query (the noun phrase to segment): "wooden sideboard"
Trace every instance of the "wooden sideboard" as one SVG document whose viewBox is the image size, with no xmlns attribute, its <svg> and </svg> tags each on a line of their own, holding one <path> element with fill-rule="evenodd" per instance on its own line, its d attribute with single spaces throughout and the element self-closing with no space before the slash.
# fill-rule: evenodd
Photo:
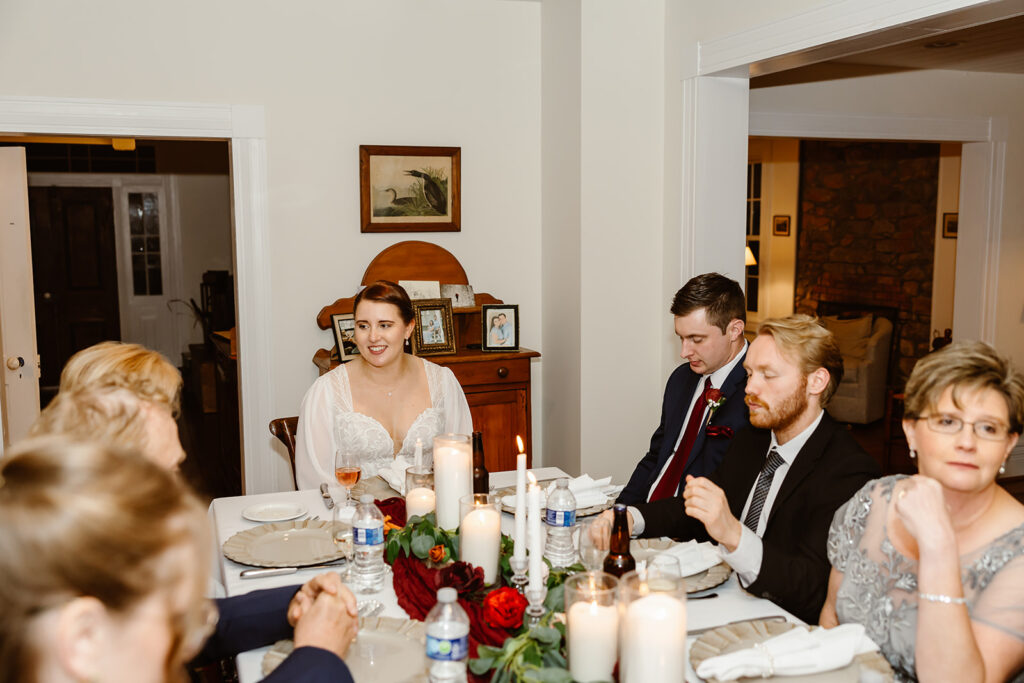
<svg viewBox="0 0 1024 683">
<path fill-rule="evenodd" d="M 424 358 L 452 370 L 462 387 L 470 407 L 475 430 L 482 431 L 486 464 L 489 471 L 513 470 L 516 465 L 515 435 L 522 435 L 528 456 L 528 466 L 532 466 L 531 401 L 531 359 L 541 357 L 539 352 L 523 348 L 516 352 L 483 352 L 479 348 L 482 329 L 480 304 L 504 303 L 487 293 L 476 292 L 477 307 L 453 309 L 458 349 L 456 354 L 432 355 Z M 432 243 L 408 241 L 393 245 L 380 253 L 368 266 L 362 280 L 363 286 L 378 279 L 397 280 L 436 280 L 444 284 L 469 284 L 462 266 L 451 253 Z M 323 307 L 316 320 L 321 329 L 332 329 L 331 314 L 352 312 L 352 296 Z M 337 366 L 337 351 L 319 349 L 312 360 L 322 374 Z"/>
</svg>

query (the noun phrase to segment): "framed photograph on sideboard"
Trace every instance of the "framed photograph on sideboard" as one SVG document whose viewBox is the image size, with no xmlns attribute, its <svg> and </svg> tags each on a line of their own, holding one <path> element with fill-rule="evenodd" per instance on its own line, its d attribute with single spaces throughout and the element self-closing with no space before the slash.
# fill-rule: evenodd
<svg viewBox="0 0 1024 683">
<path fill-rule="evenodd" d="M 413 336 L 413 354 L 420 356 L 451 354 L 455 353 L 457 348 L 452 313 L 451 301 L 447 299 L 426 299 L 412 301 L 416 325 Z"/>
<path fill-rule="evenodd" d="M 482 327 L 481 346 L 482 351 L 502 352 L 519 351 L 519 330 L 518 305 L 502 304 L 482 305 L 481 310 Z"/>
<path fill-rule="evenodd" d="M 331 316 L 333 329 L 339 356 L 339 359 L 343 362 L 353 359 L 360 355 L 354 337 L 355 322 L 353 313 L 347 313 L 343 314 L 334 314 Z"/>
</svg>

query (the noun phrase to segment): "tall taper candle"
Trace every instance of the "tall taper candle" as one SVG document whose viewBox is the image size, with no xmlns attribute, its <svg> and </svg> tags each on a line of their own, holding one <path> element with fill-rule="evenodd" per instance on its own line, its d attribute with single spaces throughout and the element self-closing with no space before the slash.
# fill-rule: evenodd
<svg viewBox="0 0 1024 683">
<path fill-rule="evenodd" d="M 529 559 L 529 577 L 528 590 L 539 590 L 543 585 L 543 568 L 542 519 L 540 507 L 540 490 L 532 473 L 528 473 L 530 483 L 527 497 L 528 517 L 527 521 L 528 529 Z"/>
<path fill-rule="evenodd" d="M 516 438 L 519 451 L 517 458 L 516 481 L 516 500 L 513 535 L 514 546 L 513 553 L 513 558 L 519 560 L 526 560 L 526 455 L 523 451 L 523 444 L 521 438 L 518 434 Z"/>
</svg>

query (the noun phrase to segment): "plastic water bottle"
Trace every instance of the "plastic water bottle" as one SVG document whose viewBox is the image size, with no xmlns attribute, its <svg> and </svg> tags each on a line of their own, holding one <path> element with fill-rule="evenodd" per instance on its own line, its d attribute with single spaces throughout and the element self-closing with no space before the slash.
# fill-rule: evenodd
<svg viewBox="0 0 1024 683">
<path fill-rule="evenodd" d="M 375 505 L 373 495 L 366 494 L 360 497 L 353 521 L 354 566 L 351 575 L 351 582 L 359 593 L 375 593 L 382 589 L 385 572 L 385 568 L 383 555 L 384 547 L 383 516 Z"/>
<path fill-rule="evenodd" d="M 544 554 L 554 567 L 567 567 L 577 562 L 577 553 L 573 544 L 573 535 L 576 525 L 576 499 L 568 487 L 568 479 L 562 478 L 557 480 L 555 489 L 547 498 L 547 508 L 545 520 L 547 527 L 547 540 L 545 547 Z"/>
<path fill-rule="evenodd" d="M 469 618 L 457 601 L 457 591 L 453 588 L 448 587 L 437 590 L 437 602 L 427 615 L 426 624 L 426 654 L 430 661 L 429 679 L 432 683 L 467 682 L 466 664 L 468 656 L 468 636 L 470 628 Z"/>
</svg>

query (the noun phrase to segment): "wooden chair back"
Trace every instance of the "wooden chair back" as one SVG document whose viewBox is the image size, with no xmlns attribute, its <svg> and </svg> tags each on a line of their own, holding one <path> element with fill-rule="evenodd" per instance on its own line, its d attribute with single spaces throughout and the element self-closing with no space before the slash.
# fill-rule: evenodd
<svg viewBox="0 0 1024 683">
<path fill-rule="evenodd" d="M 284 444 L 287 450 L 293 475 L 293 482 L 298 491 L 295 463 L 296 437 L 298 416 L 290 417 L 277 418 L 270 421 L 269 426 L 270 432 Z"/>
</svg>

